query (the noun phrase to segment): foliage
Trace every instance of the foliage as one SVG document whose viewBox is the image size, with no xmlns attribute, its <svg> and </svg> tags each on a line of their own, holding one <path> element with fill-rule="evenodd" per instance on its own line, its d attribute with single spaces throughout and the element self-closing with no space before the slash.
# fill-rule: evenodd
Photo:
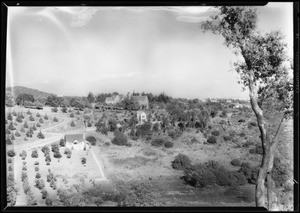
<svg viewBox="0 0 300 213">
<path fill-rule="evenodd" d="M 285 184 L 291 175 L 288 171 L 288 165 L 284 164 L 280 159 L 281 158 L 275 157 L 274 160 L 274 164 L 273 169 L 271 173 L 271 176 L 275 183 L 275 186 L 278 187 L 285 185 Z"/>
<path fill-rule="evenodd" d="M 55 116 L 53 120 L 54 122 L 58 122 L 58 120 Z"/>
<path fill-rule="evenodd" d="M 252 166 L 248 163 L 242 163 L 241 168 L 237 171 L 245 175 L 246 179 L 247 179 L 248 183 L 253 184 L 255 184 L 257 179 L 259 169 L 256 167 L 250 167 Z"/>
<path fill-rule="evenodd" d="M 72 114 L 71 112 L 70 117 L 73 118 L 74 116 L 73 112 Z"/>
<path fill-rule="evenodd" d="M 184 170 L 189 167 L 191 166 L 191 164 L 190 160 L 187 155 L 182 154 L 178 154 L 175 158 L 173 162 L 172 160 L 172 168 L 178 170 Z"/>
<path fill-rule="evenodd" d="M 111 142 L 116 145 L 121 146 L 131 146 L 130 142 L 129 144 L 128 141 L 127 136 L 122 132 L 118 130 L 116 130 L 114 134 L 114 136 L 115 136 Z"/>
<path fill-rule="evenodd" d="M 158 138 L 154 139 L 151 143 L 152 146 L 164 146 L 164 145 L 166 141 L 164 138 Z"/>
<path fill-rule="evenodd" d="M 152 125 L 151 122 L 145 122 L 144 124 L 137 126 L 136 132 L 136 136 L 139 137 L 144 137 L 149 134 L 151 133 L 151 129 Z"/>
<path fill-rule="evenodd" d="M 195 164 L 197 165 L 192 165 L 188 167 L 184 170 L 184 174 L 181 178 L 187 183 L 192 186 L 197 188 L 201 188 L 205 187 L 209 185 L 212 185 L 216 183 L 216 178 L 214 174 L 211 171 L 201 164 Z"/>
<path fill-rule="evenodd" d="M 95 101 L 95 98 L 92 92 L 89 92 L 87 98 L 87 100 L 91 103 Z"/>
<path fill-rule="evenodd" d="M 39 189 L 41 190 L 42 189 L 45 187 L 45 183 L 43 179 L 36 179 L 35 182 L 35 186 Z"/>
<path fill-rule="evenodd" d="M 233 159 L 231 162 L 232 165 L 235 166 L 239 166 L 237 167 L 241 166 L 241 163 L 239 159 Z"/>
<path fill-rule="evenodd" d="M 46 137 L 42 134 L 41 130 L 37 135 L 38 138 L 40 139 L 44 139 Z"/>
<path fill-rule="evenodd" d="M 81 162 L 84 166 L 86 163 L 86 158 L 84 157 L 81 158 Z"/>
<path fill-rule="evenodd" d="M 220 134 L 219 130 L 215 130 L 210 133 L 214 136 L 219 136 Z"/>
<path fill-rule="evenodd" d="M 38 153 L 37 149 L 34 149 L 31 154 L 31 157 L 34 158 L 38 158 Z"/>
<path fill-rule="evenodd" d="M 41 150 L 44 154 L 45 156 L 49 154 L 50 152 L 50 148 L 46 145 L 44 145 Z"/>
<path fill-rule="evenodd" d="M 10 122 L 9 126 L 8 127 L 9 130 L 15 130 L 16 129 L 13 124 L 13 122 Z"/>
<path fill-rule="evenodd" d="M 207 140 L 208 143 L 213 144 L 217 143 L 217 138 L 216 137 L 212 135 L 213 136 L 210 136 Z"/>
<path fill-rule="evenodd" d="M 60 106 L 62 103 L 63 99 L 60 97 L 53 95 L 51 95 L 47 97 L 45 104 L 46 105 L 53 107 L 55 107 L 57 111 L 57 108 L 56 107 Z"/>
<path fill-rule="evenodd" d="M 24 150 L 18 155 L 23 159 L 21 160 L 25 160 L 27 156 L 27 152 Z"/>
<path fill-rule="evenodd" d="M 71 127 L 75 127 L 76 126 L 74 120 L 72 120 L 72 122 L 70 124 Z"/>
<path fill-rule="evenodd" d="M 29 127 L 27 123 L 27 121 L 25 121 L 23 126 L 24 128 L 28 128 Z"/>
<path fill-rule="evenodd" d="M 24 105 L 22 104 L 26 101 L 30 102 L 34 102 L 34 98 L 33 95 L 29 94 L 22 94 L 18 95 L 15 101 L 17 105 Z"/>
<path fill-rule="evenodd" d="M 45 120 L 48 120 L 49 118 L 47 115 L 47 113 L 44 117 Z"/>
<path fill-rule="evenodd" d="M 16 154 L 14 150 L 12 149 L 11 149 L 7 151 L 7 155 L 10 157 L 14 157 Z"/>
<path fill-rule="evenodd" d="M 39 123 L 44 123 L 44 121 L 41 117 L 39 120 Z"/>
<path fill-rule="evenodd" d="M 249 150 L 249 153 L 252 154 L 258 154 L 262 155 L 263 154 L 263 150 L 261 145 L 256 145 L 255 147 Z"/>
<path fill-rule="evenodd" d="M 52 202 L 51 198 L 47 197 L 46 196 L 45 202 L 46 206 L 52 206 Z"/>
<path fill-rule="evenodd" d="M 172 148 L 174 145 L 172 142 L 168 141 L 167 142 L 166 141 L 164 145 L 165 147 L 166 148 Z"/>
<path fill-rule="evenodd" d="M 89 136 L 85 138 L 87 139 L 85 140 L 89 141 L 91 145 L 95 146 L 96 144 L 97 139 L 93 136 Z"/>
<path fill-rule="evenodd" d="M 36 177 L 36 179 L 40 179 L 41 177 L 40 173 L 36 173 L 35 179 Z"/>
<path fill-rule="evenodd" d="M 51 107 L 51 111 L 55 113 L 58 112 L 58 108 L 57 107 L 53 107 L 52 109 Z"/>
<path fill-rule="evenodd" d="M 61 139 L 60 140 L 59 144 L 61 147 L 65 147 L 66 143 L 66 142 L 63 138 Z M 55 145 L 54 144 L 54 146 L 55 146 Z M 55 149 L 56 149 L 56 148 L 55 147 Z"/>
</svg>

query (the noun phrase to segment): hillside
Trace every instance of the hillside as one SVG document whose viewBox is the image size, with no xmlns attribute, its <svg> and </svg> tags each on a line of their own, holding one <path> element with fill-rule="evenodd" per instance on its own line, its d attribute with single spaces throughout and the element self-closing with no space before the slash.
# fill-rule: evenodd
<svg viewBox="0 0 300 213">
<path fill-rule="evenodd" d="M 15 97 L 15 99 L 18 95 L 23 94 L 28 94 L 33 95 L 33 96 L 35 100 L 41 98 L 46 98 L 50 95 L 52 95 L 51 93 L 47 93 L 36 89 L 33 89 L 21 86 L 16 86 L 12 87 L 7 87 L 6 89 L 6 93 L 8 93 Z"/>
</svg>

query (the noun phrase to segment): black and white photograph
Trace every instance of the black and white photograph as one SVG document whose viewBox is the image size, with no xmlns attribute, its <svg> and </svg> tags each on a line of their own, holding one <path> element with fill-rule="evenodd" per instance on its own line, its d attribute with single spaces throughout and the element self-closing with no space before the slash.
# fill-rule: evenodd
<svg viewBox="0 0 300 213">
<path fill-rule="evenodd" d="M 270 2 L 260 6 L 100 6 L 30 6 L 19 4 L 7 7 L 5 85 L 5 133 L 3 140 L 5 151 L 7 206 L 15 207 L 180 207 L 262 207 L 270 211 L 295 211 L 294 187 L 297 182 L 294 178 L 294 17 L 294 2 Z"/>
</svg>

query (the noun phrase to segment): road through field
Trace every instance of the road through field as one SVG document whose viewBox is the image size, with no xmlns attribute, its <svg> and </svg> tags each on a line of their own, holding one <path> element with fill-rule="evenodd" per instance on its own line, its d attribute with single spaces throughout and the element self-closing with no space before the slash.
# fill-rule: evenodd
<svg viewBox="0 0 300 213">
<path fill-rule="evenodd" d="M 105 177 L 103 170 L 101 165 L 102 163 L 101 159 L 98 158 L 94 151 L 94 149 L 95 149 L 97 148 L 92 146 L 91 148 L 91 152 L 99 169 L 99 171 L 101 176 L 102 177 L 96 180 L 101 181 L 108 181 Z M 97 151 L 95 152 L 98 154 L 99 154 Z"/>
</svg>

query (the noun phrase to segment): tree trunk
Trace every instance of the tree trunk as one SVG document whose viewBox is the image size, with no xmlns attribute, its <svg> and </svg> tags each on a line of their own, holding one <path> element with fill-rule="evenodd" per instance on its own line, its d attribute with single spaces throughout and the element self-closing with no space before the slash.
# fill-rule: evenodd
<svg viewBox="0 0 300 213">
<path fill-rule="evenodd" d="M 259 207 L 265 207 L 266 209 L 265 192 L 266 192 L 265 187 L 265 180 L 267 176 L 267 172 L 269 165 L 271 155 L 270 154 L 270 142 L 268 137 L 267 136 L 267 130 L 265 126 L 264 118 L 263 113 L 261 109 L 258 104 L 258 98 L 256 89 L 252 81 L 250 81 L 249 86 L 249 93 L 251 106 L 256 116 L 259 129 L 261 134 L 261 138 L 263 153 L 262 162 L 259 171 L 256 184 L 256 189 L 255 196 L 256 206 Z"/>
</svg>

